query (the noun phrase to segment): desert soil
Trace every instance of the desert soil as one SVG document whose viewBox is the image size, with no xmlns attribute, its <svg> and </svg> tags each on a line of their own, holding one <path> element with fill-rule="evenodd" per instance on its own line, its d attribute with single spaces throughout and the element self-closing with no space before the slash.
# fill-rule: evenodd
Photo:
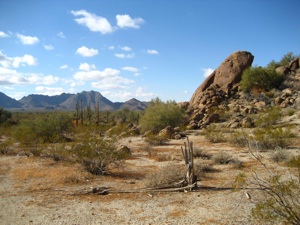
<svg viewBox="0 0 300 225">
<path fill-rule="evenodd" d="M 133 154 L 132 158 L 124 162 L 121 167 L 114 169 L 111 175 L 103 176 L 93 176 L 84 171 L 81 166 L 63 162 L 56 162 L 49 158 L 40 158 L 23 156 L 5 155 L 0 155 L 0 224 L 6 225 L 45 224 L 78 224 L 82 225 L 89 224 L 254 224 L 250 218 L 251 210 L 261 196 L 255 185 L 249 185 L 245 188 L 233 188 L 234 180 L 238 174 L 243 173 L 250 177 L 254 169 L 263 171 L 262 167 L 253 158 L 246 149 L 237 148 L 227 143 L 212 144 L 207 142 L 204 137 L 194 132 L 189 135 L 189 139 L 194 142 L 194 146 L 204 149 L 208 154 L 215 154 L 219 151 L 229 152 L 244 163 L 244 167 L 238 168 L 233 165 L 213 165 L 215 171 L 199 178 L 197 190 L 190 192 L 174 192 L 110 193 L 106 195 L 88 194 L 84 193 L 95 187 L 108 187 L 112 190 L 138 190 L 145 187 L 147 175 L 169 164 L 174 164 L 184 168 L 183 159 L 181 155 L 181 147 L 186 140 L 171 140 L 166 146 L 153 147 L 150 157 L 145 150 L 145 141 L 140 137 L 133 137 L 122 140 L 131 150 Z M 279 171 L 287 168 L 273 163 L 273 168 Z M 269 152 L 264 152 L 263 157 L 269 163 Z M 293 154 L 299 154 L 299 149 L 292 149 Z M 251 199 L 247 198 L 245 192 L 251 195 Z M 199 163 L 210 163 L 203 160 Z"/>
</svg>

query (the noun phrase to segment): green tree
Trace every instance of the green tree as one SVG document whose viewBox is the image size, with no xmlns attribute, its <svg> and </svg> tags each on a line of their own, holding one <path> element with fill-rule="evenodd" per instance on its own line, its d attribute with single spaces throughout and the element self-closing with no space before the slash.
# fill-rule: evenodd
<svg viewBox="0 0 300 225">
<path fill-rule="evenodd" d="M 155 132 L 157 132 L 166 127 L 166 126 L 170 126 L 174 127 L 179 126 L 183 124 L 186 118 L 186 115 L 183 109 L 179 108 L 179 107 L 175 101 L 170 101 L 164 102 L 162 101 L 158 98 L 156 98 L 151 101 L 145 112 L 143 116 L 141 116 L 139 123 L 142 128 L 143 131 L 146 131 L 151 130 Z"/>
</svg>

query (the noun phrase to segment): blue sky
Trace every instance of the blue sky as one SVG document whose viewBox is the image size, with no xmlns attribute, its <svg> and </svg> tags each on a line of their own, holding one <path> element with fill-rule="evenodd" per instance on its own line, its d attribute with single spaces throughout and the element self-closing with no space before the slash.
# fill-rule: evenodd
<svg viewBox="0 0 300 225">
<path fill-rule="evenodd" d="M 93 90 L 99 92 L 112 101 L 126 101 L 132 98 L 148 101 L 156 97 L 163 100 L 188 101 L 196 89 L 213 70 L 230 54 L 239 50 L 249 51 L 255 56 L 254 65 L 264 66 L 272 60 L 280 60 L 283 55 L 289 52 L 300 54 L 300 0 L 294 0 L 177 0 L 29 0 L 1 0 L 0 5 L 0 91 L 11 97 L 18 99 L 31 94 L 57 95 L 63 93 L 74 93 Z"/>
</svg>

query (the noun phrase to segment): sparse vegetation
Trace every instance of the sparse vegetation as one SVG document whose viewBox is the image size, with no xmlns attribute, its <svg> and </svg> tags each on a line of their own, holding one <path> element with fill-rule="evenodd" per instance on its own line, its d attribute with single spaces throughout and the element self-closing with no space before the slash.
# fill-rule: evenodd
<svg viewBox="0 0 300 225">
<path fill-rule="evenodd" d="M 223 132 L 214 124 L 210 124 L 203 132 L 204 135 L 211 143 L 215 143 L 226 142 L 225 136 Z"/>
</svg>

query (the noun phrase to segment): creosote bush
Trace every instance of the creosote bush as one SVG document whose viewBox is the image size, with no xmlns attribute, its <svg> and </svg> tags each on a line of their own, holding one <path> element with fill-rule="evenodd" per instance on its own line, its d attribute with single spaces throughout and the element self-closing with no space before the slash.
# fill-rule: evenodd
<svg viewBox="0 0 300 225">
<path fill-rule="evenodd" d="M 82 163 L 86 170 L 91 173 L 95 175 L 105 175 L 108 171 L 109 166 L 116 164 L 122 160 L 128 158 L 129 155 L 122 151 L 118 151 L 116 144 L 116 140 L 112 138 L 96 138 L 94 137 L 90 138 L 88 137 L 83 140 L 83 142 L 74 146 L 71 152 L 75 157 L 77 162 Z"/>
</svg>

